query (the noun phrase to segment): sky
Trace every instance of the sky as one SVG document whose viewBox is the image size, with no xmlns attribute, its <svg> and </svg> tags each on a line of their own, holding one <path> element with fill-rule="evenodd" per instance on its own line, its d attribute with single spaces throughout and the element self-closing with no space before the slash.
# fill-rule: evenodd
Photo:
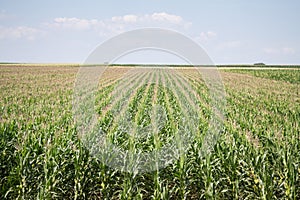
<svg viewBox="0 0 300 200">
<path fill-rule="evenodd" d="M 95 48 L 116 35 L 132 30 L 150 27 L 170 29 L 178 32 L 188 37 L 200 45 L 206 52 L 215 64 L 250 64 L 261 62 L 268 64 L 300 64 L 300 28 L 299 24 L 300 14 L 300 0 L 254 0 L 250 1 L 242 0 L 129 0 L 29 0 L 0 0 L 0 62 L 66 63 L 83 63 Z M 115 61 L 119 63 L 177 63 L 186 62 L 173 55 L 163 52 L 149 51 L 134 52 Z"/>
</svg>

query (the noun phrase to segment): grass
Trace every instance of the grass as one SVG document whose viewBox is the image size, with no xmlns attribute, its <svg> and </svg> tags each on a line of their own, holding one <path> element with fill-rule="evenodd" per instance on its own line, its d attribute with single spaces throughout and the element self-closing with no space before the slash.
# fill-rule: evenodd
<svg viewBox="0 0 300 200">
<path fill-rule="evenodd" d="M 72 98 L 75 78 L 79 68 L 75 66 L 0 66 L 0 114 L 0 199 L 178 199 L 300 199 L 300 105 L 299 84 L 300 70 L 223 70 L 221 72 L 227 95 L 226 120 L 221 134 L 211 153 L 203 158 L 201 150 L 211 111 L 209 104 L 210 100 L 207 88 L 201 77 L 191 68 L 180 68 L 171 73 L 160 69 L 131 73 L 128 67 L 113 68 L 106 71 L 101 80 L 96 100 L 96 109 L 99 115 L 98 124 L 105 130 L 108 140 L 125 149 L 140 152 L 158 149 L 176 137 L 176 133 L 184 124 L 182 118 L 188 110 L 187 105 L 195 103 L 199 117 L 196 136 L 177 160 L 163 168 L 157 168 L 151 172 L 135 173 L 124 172 L 108 166 L 99 159 L 92 156 L 90 151 L 78 137 L 78 131 L 73 119 L 72 106 Z M 130 135 L 120 129 L 117 122 L 128 116 L 142 129 L 158 121 L 150 117 L 155 104 L 162 105 L 165 110 L 165 123 L 156 134 L 141 137 Z M 125 98 L 130 100 L 124 103 Z"/>
</svg>

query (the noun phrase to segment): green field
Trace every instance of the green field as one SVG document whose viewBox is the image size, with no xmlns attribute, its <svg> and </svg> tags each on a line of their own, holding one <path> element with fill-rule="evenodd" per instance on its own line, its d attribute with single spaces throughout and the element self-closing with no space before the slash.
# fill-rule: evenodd
<svg viewBox="0 0 300 200">
<path fill-rule="evenodd" d="M 135 67 L 120 67 L 114 66 L 105 71 L 101 78 L 95 104 L 99 116 L 97 122 L 112 143 L 128 150 L 141 151 L 149 151 L 159 148 L 172 139 L 183 122 L 179 120 L 187 109 L 185 96 L 189 96 L 198 107 L 199 122 L 195 136 L 179 159 L 165 167 L 148 172 L 135 173 L 123 172 L 108 166 L 100 160 L 92 156 L 89 150 L 78 137 L 78 131 L 73 118 L 72 103 L 74 84 L 79 67 L 65 65 L 0 65 L 0 155 L 0 199 L 300 199 L 300 69 L 279 70 L 221 69 L 220 73 L 226 90 L 226 98 L 227 102 L 224 125 L 217 140 L 209 154 L 203 156 L 201 149 L 212 110 L 210 106 L 210 97 L 204 81 L 194 69 L 188 67 L 174 68 L 172 72 L 162 69 L 144 70 L 140 73 L 130 73 Z M 114 114 L 120 110 L 130 115 L 130 119 L 140 127 L 144 128 L 152 124 L 151 110 L 155 104 L 161 104 L 166 111 L 166 123 L 156 137 L 131 137 L 128 133 L 120 131 L 116 122 L 119 117 Z M 120 98 L 114 94 L 115 88 L 124 93 Z M 122 98 L 129 100 L 124 106 Z M 193 92 L 186 89 L 189 85 Z"/>
</svg>

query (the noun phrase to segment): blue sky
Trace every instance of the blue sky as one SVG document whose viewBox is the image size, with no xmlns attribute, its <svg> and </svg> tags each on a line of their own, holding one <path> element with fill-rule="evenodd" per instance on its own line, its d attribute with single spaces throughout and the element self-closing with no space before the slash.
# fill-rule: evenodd
<svg viewBox="0 0 300 200">
<path fill-rule="evenodd" d="M 24 1 L 18 0 L 0 0 L 0 62 L 37 62 L 48 63 L 77 62 L 82 63 L 97 46 L 106 40 L 120 33 L 130 30 L 146 27 L 155 27 L 173 29 L 191 38 L 204 48 L 215 64 L 251 64 L 257 62 L 264 62 L 268 64 L 300 64 L 300 28 L 299 24 L 300 14 L 300 1 L 294 0 L 254 0 L 250 1 L 234 0 L 188 0 L 184 1 L 174 0 L 113 0 L 109 1 L 95 0 L 80 1 L 76 0 L 28 0 Z M 159 52 L 148 51 L 143 53 L 133 54 L 123 58 L 118 62 L 156 62 L 160 63 L 179 62 L 174 56 Z"/>
</svg>

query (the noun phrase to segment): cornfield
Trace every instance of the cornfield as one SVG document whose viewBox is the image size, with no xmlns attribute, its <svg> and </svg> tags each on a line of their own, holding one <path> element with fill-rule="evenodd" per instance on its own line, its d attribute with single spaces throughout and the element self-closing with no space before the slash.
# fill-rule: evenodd
<svg viewBox="0 0 300 200">
<path fill-rule="evenodd" d="M 128 66 L 110 66 L 101 77 L 95 100 L 95 109 L 98 115 L 97 124 L 110 142 L 123 149 L 138 152 L 149 152 L 161 148 L 176 137 L 176 132 L 185 124 L 181 117 L 190 112 L 197 113 L 197 123 L 195 135 L 186 147 L 184 153 L 164 167 L 142 172 L 131 172 L 111 167 L 94 155 L 88 147 L 78 135 L 78 127 L 74 120 L 72 106 L 74 86 L 79 66 L 50 65 L 38 66 L 10 65 L 0 65 L 0 155 L 0 199 L 300 199 L 300 69 L 261 70 L 225 69 L 220 72 L 226 92 L 226 106 L 223 127 L 209 153 L 203 155 L 202 149 L 212 112 L 208 89 L 202 77 L 191 67 L 140 69 Z M 164 122 L 155 135 L 147 128 L 159 124 L 159 120 L 151 118 L 154 108 L 158 104 L 163 108 L 164 112 L 159 119 Z M 134 123 L 124 131 L 119 126 L 125 118 Z M 128 128 L 133 131 L 137 134 L 128 134 Z M 196 109 L 188 107 L 195 104 Z"/>
</svg>

